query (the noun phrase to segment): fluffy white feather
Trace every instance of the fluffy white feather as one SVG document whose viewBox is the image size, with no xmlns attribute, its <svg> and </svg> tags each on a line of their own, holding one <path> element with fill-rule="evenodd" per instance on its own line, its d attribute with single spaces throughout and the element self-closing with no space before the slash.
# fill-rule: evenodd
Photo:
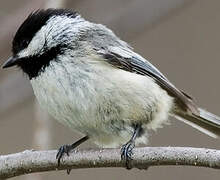
<svg viewBox="0 0 220 180">
<path fill-rule="evenodd" d="M 149 77 L 140 75 L 115 68 L 108 64 L 100 60 L 98 56 L 88 60 L 87 57 L 80 58 L 70 63 L 70 57 L 64 56 L 61 65 L 59 62 L 53 61 L 40 76 L 31 81 L 35 94 L 41 106 L 49 111 L 52 116 L 60 122 L 81 133 L 89 135 L 96 143 L 104 147 L 115 147 L 125 143 L 131 138 L 133 131 L 132 124 L 142 122 L 146 134 L 140 138 L 137 139 L 136 143 L 147 143 L 147 133 L 148 129 L 155 129 L 163 124 L 168 119 L 168 115 L 173 105 L 173 99 L 163 90 Z"/>
</svg>

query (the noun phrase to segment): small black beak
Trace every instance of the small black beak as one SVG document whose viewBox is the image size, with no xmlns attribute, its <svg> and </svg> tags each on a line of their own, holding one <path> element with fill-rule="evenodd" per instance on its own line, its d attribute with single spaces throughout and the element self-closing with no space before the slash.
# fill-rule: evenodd
<svg viewBox="0 0 220 180">
<path fill-rule="evenodd" d="M 14 57 L 10 57 L 2 66 L 3 69 L 6 68 L 16 65 L 19 59 L 20 58 Z"/>
</svg>

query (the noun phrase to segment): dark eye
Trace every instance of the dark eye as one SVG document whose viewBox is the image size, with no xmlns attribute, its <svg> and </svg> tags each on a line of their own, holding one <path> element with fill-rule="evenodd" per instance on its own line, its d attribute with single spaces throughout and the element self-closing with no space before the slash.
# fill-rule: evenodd
<svg viewBox="0 0 220 180">
<path fill-rule="evenodd" d="M 22 39 L 22 43 L 21 41 L 23 47 L 27 47 L 29 43 L 29 41 L 25 39 L 23 41 Z"/>
</svg>

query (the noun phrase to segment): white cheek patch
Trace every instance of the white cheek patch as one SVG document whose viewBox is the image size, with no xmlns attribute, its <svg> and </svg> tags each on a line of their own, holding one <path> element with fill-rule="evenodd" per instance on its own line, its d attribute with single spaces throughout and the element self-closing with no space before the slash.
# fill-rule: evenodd
<svg viewBox="0 0 220 180">
<path fill-rule="evenodd" d="M 34 55 L 39 54 L 41 54 L 41 50 L 43 49 L 45 42 L 45 38 L 44 27 L 42 27 L 40 31 L 37 32 L 29 44 L 28 47 L 21 51 L 18 55 L 20 57 L 25 57 Z"/>
</svg>

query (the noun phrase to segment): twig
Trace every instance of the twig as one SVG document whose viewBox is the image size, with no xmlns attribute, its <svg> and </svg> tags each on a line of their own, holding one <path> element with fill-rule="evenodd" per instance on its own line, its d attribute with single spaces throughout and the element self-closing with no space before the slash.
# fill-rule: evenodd
<svg viewBox="0 0 220 180">
<path fill-rule="evenodd" d="M 27 174 L 35 172 L 39 172 L 56 170 L 73 169 L 88 168 L 111 167 L 124 167 L 125 163 L 121 160 L 120 153 L 120 149 L 101 149 L 99 150 L 77 150 L 71 153 L 69 157 L 64 156 L 59 168 L 57 168 L 57 161 L 55 158 L 57 151 L 53 150 L 49 151 L 41 151 L 27 150 L 23 152 L 18 153 L 9 155 L 0 156 L 0 178 L 8 178 L 20 175 Z M 142 169 L 146 169 L 150 166 L 169 165 L 182 165 L 191 166 L 206 167 L 211 168 L 220 169 L 220 150 L 208 149 L 203 148 L 171 147 L 146 147 L 142 148 L 135 148 L 133 157 L 132 166 L 134 168 Z"/>
</svg>

